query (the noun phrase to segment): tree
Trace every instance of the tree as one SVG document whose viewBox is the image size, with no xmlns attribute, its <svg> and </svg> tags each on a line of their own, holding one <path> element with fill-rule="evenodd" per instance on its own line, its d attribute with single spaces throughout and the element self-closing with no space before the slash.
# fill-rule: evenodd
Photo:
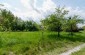
<svg viewBox="0 0 85 55">
<path fill-rule="evenodd" d="M 64 21 L 65 19 L 65 15 L 69 14 L 68 13 L 68 11 L 63 8 L 58 7 L 57 9 L 56 7 L 56 11 L 52 14 L 47 17 L 45 17 L 47 18 L 41 21 L 44 26 L 49 30 L 50 29 L 52 31 L 57 31 L 58 33 L 58 38 L 60 36 L 60 32 Z"/>
<path fill-rule="evenodd" d="M 32 21 L 25 21 L 25 30 L 28 31 L 38 31 L 38 24 L 37 26 L 36 22 Z"/>
<path fill-rule="evenodd" d="M 1 10 L 1 16 L 3 20 L 2 24 L 2 28 L 3 27 L 5 31 L 10 30 L 11 30 L 11 27 L 13 23 L 14 18 L 15 18 L 13 14 L 9 11 L 8 12 L 5 8 L 4 10 Z"/>
<path fill-rule="evenodd" d="M 85 26 L 81 27 L 81 30 L 82 28 L 85 32 Z"/>
<path fill-rule="evenodd" d="M 69 31 L 72 36 L 73 34 L 73 32 L 78 32 L 79 30 L 77 24 L 82 23 L 83 23 L 83 20 L 81 19 L 80 18 L 78 15 L 74 15 L 73 17 L 69 17 L 68 21 L 67 19 L 67 25 L 66 23 L 67 27 L 66 31 Z"/>
<path fill-rule="evenodd" d="M 32 21 L 25 21 L 20 18 L 13 15 L 12 12 L 6 10 L 6 9 L 2 9 L 4 10 L 1 10 L 0 15 L 1 19 L 0 17 L 0 29 L 3 31 L 25 31 L 23 30 L 28 31 L 37 31 L 38 30 L 37 26 L 38 26 L 36 22 Z"/>
<path fill-rule="evenodd" d="M 1 13 L 1 8 L 0 10 L 0 24 L 2 20 Z M 0 6 L 3 6 L 1 3 Z"/>
<path fill-rule="evenodd" d="M 11 28 L 12 26 L 12 31 L 23 31 L 25 29 L 21 28 L 25 26 L 22 26 L 24 22 L 25 21 L 21 20 L 21 18 L 16 17 L 14 18 Z"/>
</svg>

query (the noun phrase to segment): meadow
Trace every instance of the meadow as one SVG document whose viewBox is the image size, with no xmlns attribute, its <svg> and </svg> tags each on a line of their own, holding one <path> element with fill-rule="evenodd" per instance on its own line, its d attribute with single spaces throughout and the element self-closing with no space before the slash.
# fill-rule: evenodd
<svg viewBox="0 0 85 55">
<path fill-rule="evenodd" d="M 22 54 L 23 55 L 41 55 L 39 54 L 43 55 L 43 53 L 54 50 L 54 49 L 58 49 L 57 52 L 57 54 L 59 54 L 74 47 L 75 46 L 76 46 L 85 42 L 85 36 L 84 38 L 85 33 L 83 32 L 76 33 L 72 36 L 67 35 L 70 34 L 66 32 L 62 32 L 60 37 L 57 37 L 57 32 L 43 32 L 45 33 L 39 32 L 0 32 L 0 55 L 9 55 L 10 53 L 11 52 L 12 52 L 16 55 Z"/>
</svg>

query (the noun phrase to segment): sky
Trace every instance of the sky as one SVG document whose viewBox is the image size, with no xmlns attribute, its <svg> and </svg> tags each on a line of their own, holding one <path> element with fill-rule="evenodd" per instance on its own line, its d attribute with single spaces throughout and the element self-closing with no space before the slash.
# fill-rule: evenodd
<svg viewBox="0 0 85 55">
<path fill-rule="evenodd" d="M 38 22 L 42 19 L 51 14 L 54 12 L 56 7 L 60 6 L 61 7 L 65 6 L 65 9 L 69 10 L 69 15 L 71 16 L 75 14 L 81 16 L 81 19 L 85 19 L 84 16 L 85 18 L 85 0 L 0 0 L 0 4 L 4 4 L 4 6 L 0 8 L 5 8 L 11 11 L 14 15 L 19 17 L 24 20 L 33 20 Z"/>
</svg>

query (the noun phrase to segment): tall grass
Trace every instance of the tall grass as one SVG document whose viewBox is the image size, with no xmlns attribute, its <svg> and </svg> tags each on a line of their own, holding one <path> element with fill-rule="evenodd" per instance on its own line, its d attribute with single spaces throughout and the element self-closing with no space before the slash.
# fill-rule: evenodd
<svg viewBox="0 0 85 55">
<path fill-rule="evenodd" d="M 55 49 L 55 48 L 58 49 L 57 53 L 60 53 L 66 50 L 70 47 L 70 48 L 79 44 L 85 42 L 85 40 L 82 38 L 85 38 L 84 35 L 84 33 L 76 33 L 73 37 L 69 36 L 68 37 L 68 33 L 64 32 L 61 33 L 61 37 L 57 37 L 57 32 L 44 32 L 42 37 L 42 32 L 0 32 L 0 55 L 7 55 L 11 52 L 12 52 L 17 55 L 21 54 L 24 55 L 36 55 L 40 54 L 44 55 L 42 53 Z"/>
</svg>

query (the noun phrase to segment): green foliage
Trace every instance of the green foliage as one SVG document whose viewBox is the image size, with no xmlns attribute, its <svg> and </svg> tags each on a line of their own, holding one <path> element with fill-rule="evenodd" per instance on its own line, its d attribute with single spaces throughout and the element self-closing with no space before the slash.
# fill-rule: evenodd
<svg viewBox="0 0 85 55">
<path fill-rule="evenodd" d="M 1 9 L 0 16 L 0 31 L 37 31 L 38 29 L 38 28 L 37 25 L 38 27 L 37 23 L 36 23 L 33 21 L 24 21 L 19 18 L 14 16 L 11 12 L 6 10 L 6 9 L 2 10 Z"/>
<path fill-rule="evenodd" d="M 60 35 L 60 31 L 62 30 L 62 26 L 64 22 L 65 18 L 65 15 L 69 14 L 68 13 L 68 11 L 63 8 L 58 7 L 57 9 L 56 7 L 56 11 L 52 14 L 50 15 L 45 19 L 41 21 L 43 26 L 46 27 L 47 30 L 54 31 L 58 31 L 58 38 Z"/>
<path fill-rule="evenodd" d="M 85 30 L 85 26 L 83 26 L 82 29 Z"/>
<path fill-rule="evenodd" d="M 68 14 L 68 10 L 67 12 L 64 8 L 57 7 L 59 8 L 56 8 L 56 12 L 50 15 L 45 19 L 40 22 L 42 22 L 42 26 L 43 24 L 46 28 L 47 26 L 47 30 L 54 31 L 60 31 L 63 23 L 65 19 L 65 15 Z"/>
<path fill-rule="evenodd" d="M 79 19 L 81 18 L 77 15 L 71 16 L 72 17 L 67 17 L 68 15 L 67 16 L 68 12 L 68 11 L 63 8 L 58 7 L 57 9 L 56 7 L 56 11 L 52 14 L 47 17 L 43 20 L 41 21 L 42 25 L 47 29 L 45 30 L 53 31 L 57 31 L 58 33 L 58 38 L 60 35 L 60 33 L 63 29 L 63 31 L 67 31 L 71 32 L 71 35 L 74 34 L 72 32 L 78 32 L 79 30 L 77 24 L 83 23 L 84 22 L 83 19 Z"/>
<path fill-rule="evenodd" d="M 79 24 L 85 22 L 81 19 L 80 18 L 79 16 L 75 15 L 73 17 L 69 17 L 69 19 L 66 19 L 66 24 L 65 25 L 66 29 L 64 30 L 68 31 L 73 32 L 78 32 L 79 30 L 77 24 Z M 63 25 L 63 27 L 64 27 L 64 26 Z"/>
<path fill-rule="evenodd" d="M 25 24 L 25 29 L 28 31 L 37 31 L 38 30 L 38 26 L 35 22 L 31 21 L 26 21 Z"/>
</svg>

